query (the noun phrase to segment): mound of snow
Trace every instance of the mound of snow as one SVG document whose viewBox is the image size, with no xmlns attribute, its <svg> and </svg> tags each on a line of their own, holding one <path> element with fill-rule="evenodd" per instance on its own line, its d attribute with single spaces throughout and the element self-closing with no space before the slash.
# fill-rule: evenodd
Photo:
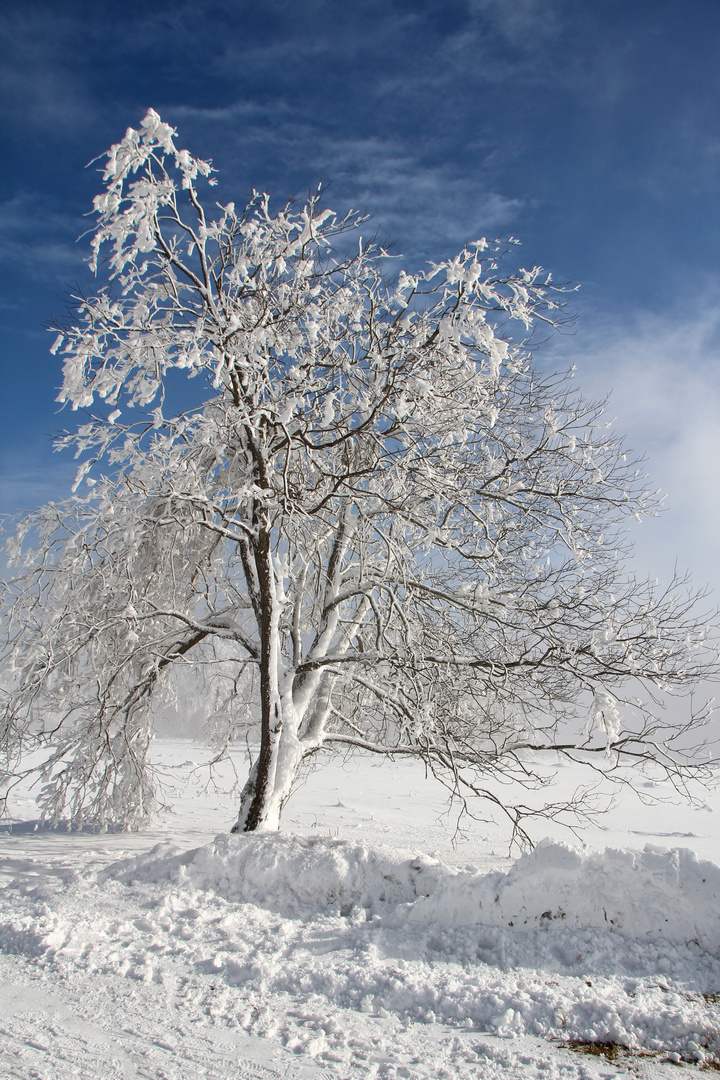
<svg viewBox="0 0 720 1080">
<path fill-rule="evenodd" d="M 506 874 L 457 871 L 429 857 L 339 840 L 282 835 L 240 836 L 218 836 L 213 844 L 180 854 L 168 845 L 159 845 L 145 856 L 117 864 L 104 874 L 126 881 L 172 880 L 232 901 L 250 903 L 294 916 L 337 907 L 347 913 L 358 906 L 370 914 L 384 914 L 390 925 L 438 923 L 447 926 L 482 925 L 523 930 L 561 923 L 571 929 L 602 928 L 627 937 L 697 943 L 712 953 L 720 952 L 720 867 L 698 859 L 692 850 L 647 848 L 642 851 L 614 850 L 586 854 L 560 842 L 544 841 L 532 852 L 521 856 Z"/>
<path fill-rule="evenodd" d="M 545 840 L 531 852 L 520 857 L 507 873 L 474 874 L 463 872 L 444 878 L 430 896 L 409 905 L 403 915 L 411 922 L 527 928 L 559 920 L 572 929 L 595 928 L 610 929 L 632 938 L 658 937 L 677 942 L 696 941 L 711 952 L 720 951 L 720 867 L 700 859 L 689 849 L 662 849 L 646 846 L 643 851 L 615 850 L 584 854 L 565 844 Z"/>
<path fill-rule="evenodd" d="M 422 855 L 325 838 L 269 834 L 256 836 L 240 835 L 220 835 L 209 845 L 179 854 L 171 845 L 159 844 L 146 855 L 117 864 L 104 874 L 126 881 L 141 882 L 171 880 L 217 894 L 230 901 L 251 903 L 289 915 L 311 913 L 324 909 L 363 907 L 370 914 L 392 910 L 399 904 L 411 903 L 432 893 L 438 882 L 454 872 L 437 860 Z"/>
</svg>

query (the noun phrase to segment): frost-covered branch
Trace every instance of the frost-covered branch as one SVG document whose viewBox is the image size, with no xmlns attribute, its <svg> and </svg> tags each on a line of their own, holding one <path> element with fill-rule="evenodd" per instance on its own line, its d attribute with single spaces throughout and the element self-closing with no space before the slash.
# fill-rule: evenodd
<svg viewBox="0 0 720 1080">
<path fill-rule="evenodd" d="M 711 777 L 701 709 L 680 721 L 669 719 L 664 700 L 718 674 L 713 623 L 683 579 L 662 590 L 628 572 L 627 521 L 659 510 L 639 464 L 606 422 L 602 404 L 583 400 L 568 374 L 543 375 L 531 365 L 533 327 L 562 322 L 563 293 L 541 269 L 510 266 L 513 247 L 478 239 L 447 261 L 390 279 L 393 265 L 372 243 L 343 244 L 364 219 L 337 216 L 315 199 L 275 209 L 267 195 L 256 194 L 243 209 L 213 202 L 211 166 L 179 148 L 176 132 L 152 112 L 109 151 L 92 243 L 91 268 L 102 280 L 93 295 L 76 297 L 76 318 L 58 328 L 53 350 L 64 360 L 60 401 L 86 418 L 59 441 L 79 458 L 74 496 L 24 517 L 9 547 L 18 575 L 5 585 L 1 737 L 7 786 L 24 771 L 28 750 L 43 750 L 44 810 L 51 820 L 139 823 L 151 811 L 154 788 L 147 756 L 155 710 L 193 690 L 212 723 L 215 750 L 242 731 L 258 748 L 242 795 L 237 829 L 274 828 L 303 759 L 342 746 L 420 757 L 471 813 L 474 799 L 502 806 L 517 832 L 529 808 L 504 804 L 492 781 L 513 778 L 529 787 L 543 782 L 533 758 L 564 754 L 624 783 L 625 767 L 651 763 L 678 784 Z"/>
</svg>

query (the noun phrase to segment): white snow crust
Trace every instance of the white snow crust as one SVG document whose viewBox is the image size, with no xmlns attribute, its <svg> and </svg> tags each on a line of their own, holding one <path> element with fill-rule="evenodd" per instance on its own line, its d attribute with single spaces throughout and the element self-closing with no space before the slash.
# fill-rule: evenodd
<svg viewBox="0 0 720 1080">
<path fill-rule="evenodd" d="M 0 844 L 5 885 L 0 892 L 0 1078 L 149 1077 L 159 1080 L 286 1078 L 452 1080 L 546 1077 L 552 1080 L 599 1080 L 625 1072 L 653 1078 L 672 1076 L 679 1064 L 687 1077 L 720 1060 L 720 867 L 686 848 L 582 849 L 550 839 L 516 860 L 458 868 L 435 856 L 377 840 L 378 819 L 348 838 L 320 833 L 205 837 L 189 830 L 143 850 L 139 838 L 32 832 L 20 824 Z M 610 1061 L 569 1050 L 571 1043 L 617 1043 L 629 1056 Z M 357 779 L 333 811 L 339 821 L 363 786 Z M 422 798 L 413 792 L 419 832 L 422 836 Z M 176 768 L 194 767 L 178 744 Z"/>
</svg>

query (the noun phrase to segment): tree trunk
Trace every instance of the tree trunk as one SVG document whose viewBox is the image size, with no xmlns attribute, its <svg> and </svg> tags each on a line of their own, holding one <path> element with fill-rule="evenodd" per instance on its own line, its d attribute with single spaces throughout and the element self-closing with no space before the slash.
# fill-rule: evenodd
<svg viewBox="0 0 720 1080">
<path fill-rule="evenodd" d="M 297 719 L 292 700 L 292 675 L 286 672 L 284 678 L 285 685 L 281 687 L 281 655 L 279 633 L 281 606 L 277 596 L 269 530 L 262 529 L 255 550 L 255 563 L 259 588 L 261 653 L 260 658 L 261 741 L 259 756 L 253 764 L 241 796 L 239 816 L 231 832 L 273 831 L 278 828 L 282 806 L 289 794 L 302 757 L 302 747 L 297 737 Z"/>
<path fill-rule="evenodd" d="M 303 746 L 297 736 L 297 721 L 291 701 L 283 696 L 281 703 L 281 724 L 279 730 L 271 739 L 269 752 L 264 759 L 262 751 L 251 767 L 250 773 L 242 792 L 238 819 L 231 829 L 232 833 L 257 831 L 266 832 L 278 830 L 282 808 L 289 795 L 303 755 Z"/>
<path fill-rule="evenodd" d="M 272 801 L 279 746 L 282 735 L 283 721 L 278 679 L 279 651 L 279 609 L 272 562 L 270 529 L 261 526 L 254 548 L 254 558 L 259 589 L 261 654 L 260 659 L 261 736 L 260 753 L 243 792 L 240 815 L 235 831 L 254 831 L 264 826 L 268 816 L 269 805 Z M 247 810 L 243 813 L 243 804 L 247 804 Z"/>
<path fill-rule="evenodd" d="M 278 828 L 282 807 L 290 792 L 305 750 L 322 742 L 324 726 L 329 712 L 331 681 L 323 678 L 319 669 L 306 672 L 297 680 L 294 671 L 283 671 L 279 631 L 281 608 L 277 595 L 269 528 L 261 528 L 253 552 L 258 591 L 261 650 L 260 660 L 261 746 L 241 795 L 239 816 L 231 832 L 273 831 Z M 339 610 L 334 602 L 339 588 L 341 563 L 353 530 L 350 507 L 345 506 L 339 523 L 328 567 L 325 601 L 328 612 L 311 652 L 315 658 L 325 656 L 338 626 Z M 310 709 L 312 717 L 300 741 L 299 737 L 300 725 Z"/>
</svg>

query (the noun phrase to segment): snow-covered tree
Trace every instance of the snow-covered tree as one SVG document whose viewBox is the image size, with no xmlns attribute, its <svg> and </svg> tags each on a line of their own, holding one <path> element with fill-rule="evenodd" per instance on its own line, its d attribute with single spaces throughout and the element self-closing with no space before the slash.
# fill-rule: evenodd
<svg viewBox="0 0 720 1080">
<path fill-rule="evenodd" d="M 624 521 L 654 509 L 654 498 L 596 406 L 578 397 L 567 376 L 537 374 L 528 347 L 534 323 L 554 324 L 562 298 L 539 269 L 506 271 L 501 248 L 481 240 L 417 275 L 395 274 L 385 252 L 355 236 L 364 219 L 322 210 L 320 197 L 274 212 L 266 195 L 255 194 L 244 209 L 210 202 L 200 191 L 213 181 L 209 164 L 176 147 L 176 132 L 152 112 L 109 151 L 92 243 L 91 268 L 109 280 L 94 296 L 77 298 L 77 316 L 61 329 L 53 347 L 65 360 L 60 401 L 90 417 L 60 440 L 81 458 L 74 495 L 24 517 L 12 542 L 19 575 L 6 585 L 6 675 L 2 736 L 7 784 L 22 774 L 29 751 L 40 750 L 44 814 L 53 821 L 138 824 L 152 809 L 155 789 L 148 759 L 154 700 L 177 685 L 201 687 L 221 743 L 240 724 L 257 748 L 242 794 L 236 830 L 274 829 L 302 762 L 322 752 L 348 748 L 421 758 L 462 799 L 478 795 L 501 805 L 518 828 L 529 808 L 504 802 L 493 779 L 538 780 L 532 758 L 547 749 L 597 763 L 607 774 L 649 759 L 679 783 L 709 767 L 697 715 L 677 723 L 663 712 L 659 691 L 686 690 L 714 665 L 692 600 L 676 589 L 663 593 L 625 571 Z"/>
</svg>

